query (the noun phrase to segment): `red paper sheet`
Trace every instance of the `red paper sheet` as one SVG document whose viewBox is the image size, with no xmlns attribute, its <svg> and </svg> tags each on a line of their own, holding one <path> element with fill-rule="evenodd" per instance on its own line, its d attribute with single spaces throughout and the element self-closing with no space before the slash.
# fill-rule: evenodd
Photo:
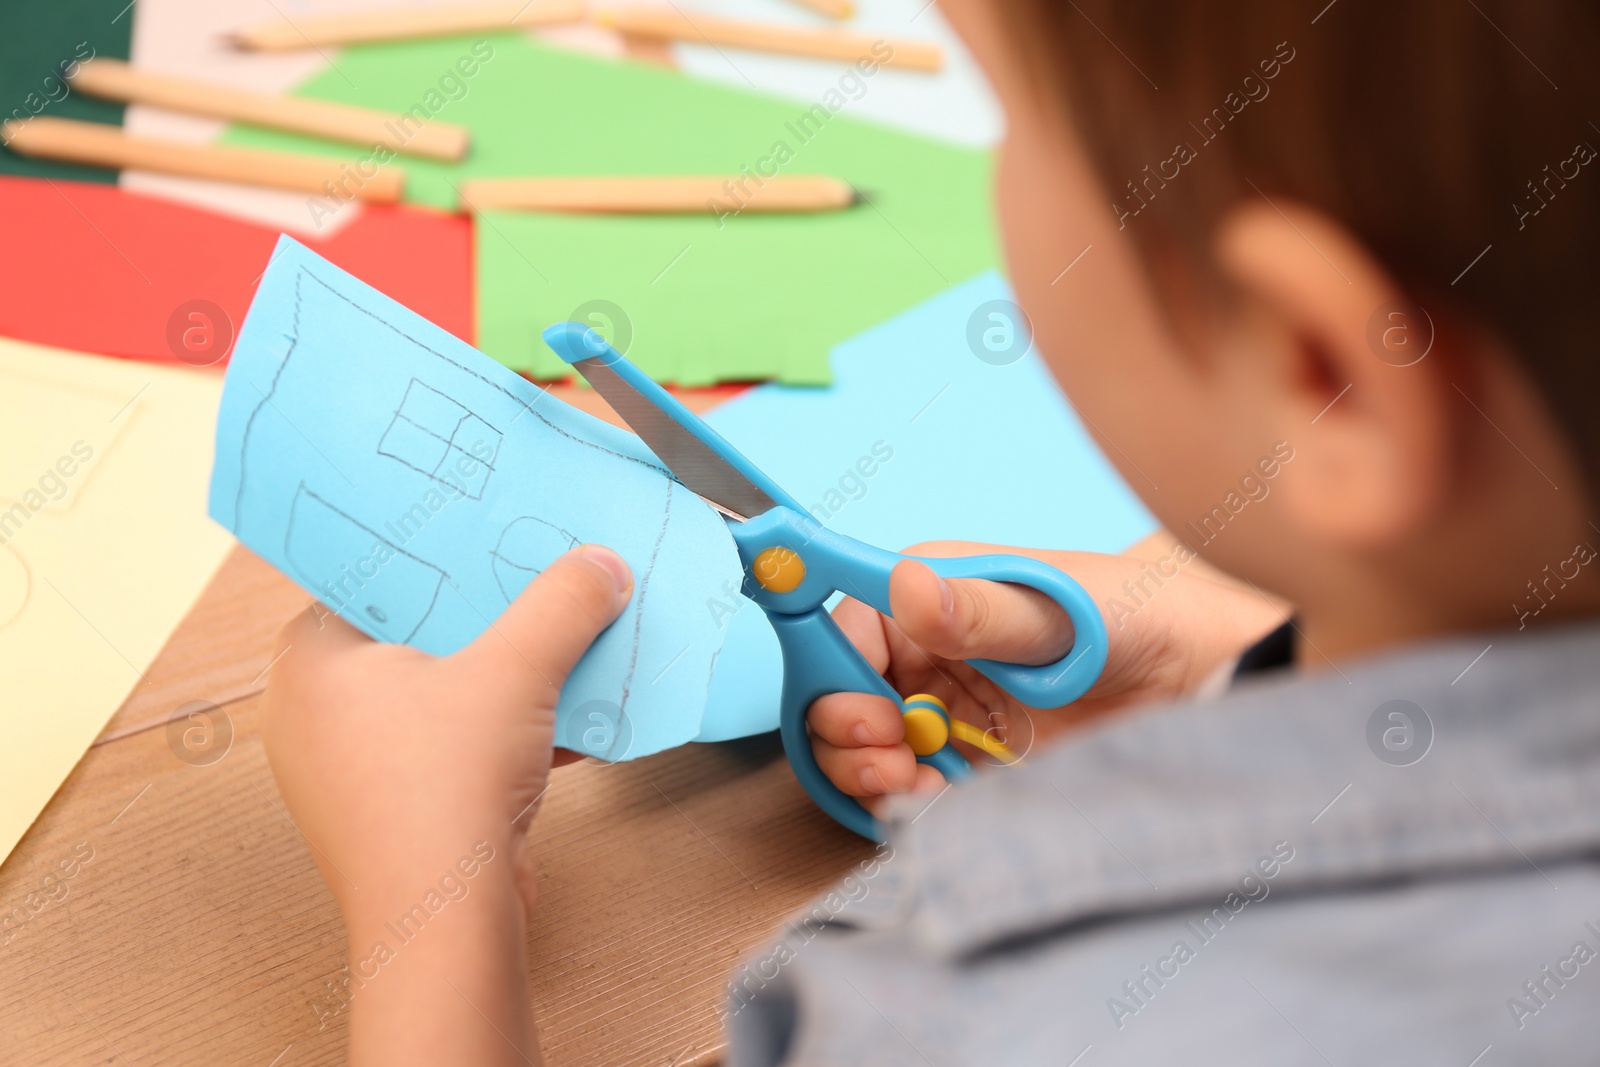
<svg viewBox="0 0 1600 1067">
<path fill-rule="evenodd" d="M 103 185 L 0 176 L 0 335 L 75 350 L 162 361 L 212 362 L 217 356 L 206 330 L 237 332 L 278 235 L 271 229 Z M 415 208 L 368 206 L 357 219 L 330 239 L 306 243 L 321 255 L 470 343 L 472 326 L 471 226 L 467 218 Z M 221 326 L 189 312 L 219 306 L 229 321 Z"/>
</svg>

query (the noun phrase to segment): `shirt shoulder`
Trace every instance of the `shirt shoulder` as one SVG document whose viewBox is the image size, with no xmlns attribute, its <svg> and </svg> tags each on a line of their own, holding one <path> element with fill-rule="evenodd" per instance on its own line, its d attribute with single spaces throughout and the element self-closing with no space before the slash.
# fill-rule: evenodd
<svg viewBox="0 0 1600 1067">
<path fill-rule="evenodd" d="M 1113 1041 L 1152 1056 L 1180 1047 L 1230 1049 L 1246 1034 L 1286 1053 L 1265 1063 L 1306 1057 L 1290 1019 L 1315 1040 L 1324 1021 L 1372 1011 L 1395 1048 L 1455 1048 L 1450 1034 L 1566 1047 L 1559 999 L 1525 989 L 1519 961 L 1541 945 L 1570 1005 L 1590 996 L 1577 978 L 1562 976 L 1580 940 L 1600 952 L 1600 934 L 1585 934 L 1585 921 L 1600 923 L 1600 888 L 1589 860 L 1600 853 L 1600 719 L 1591 710 L 1600 682 L 1600 630 L 1581 626 L 1538 638 L 1451 641 L 1303 677 L 1272 671 L 1212 701 L 1147 709 L 1088 730 L 1019 766 L 981 775 L 922 809 L 892 818 L 890 852 L 835 913 L 787 946 L 728 1003 L 735 1063 L 1068 1062 L 1086 1045 Z M 1355 1062 L 1403 1062 L 1403 1058 L 1355 1044 L 1359 1028 L 1333 1026 L 1322 1039 Z M 1517 996 L 1535 1014 L 1507 1031 Z"/>
</svg>

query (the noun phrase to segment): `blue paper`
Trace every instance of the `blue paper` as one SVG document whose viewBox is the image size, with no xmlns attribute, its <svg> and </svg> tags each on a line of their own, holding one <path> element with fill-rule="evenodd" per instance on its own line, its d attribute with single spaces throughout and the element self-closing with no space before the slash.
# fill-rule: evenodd
<svg viewBox="0 0 1600 1067">
<path fill-rule="evenodd" d="M 619 552 L 633 568 L 636 590 L 629 607 L 584 657 L 562 691 L 556 743 L 606 760 L 633 759 L 695 738 L 725 630 L 707 606 L 743 577 L 724 519 L 671 478 L 638 438 L 577 411 L 284 236 L 279 241 L 233 351 L 221 405 L 210 504 L 212 517 L 347 621 L 374 637 L 445 656 L 482 633 L 541 569 L 577 543 L 604 543 Z"/>
<path fill-rule="evenodd" d="M 707 422 L 831 529 L 894 551 L 926 540 L 964 540 L 1009 545 L 1117 553 L 1156 530 L 1157 524 L 1090 437 L 1034 351 L 1001 366 L 975 355 L 995 302 L 1013 299 L 1004 279 L 992 271 L 945 292 L 832 350 L 833 387 L 759 386 L 709 413 Z M 728 632 L 713 680 L 700 740 L 717 740 L 776 728 L 781 675 L 776 639 L 756 606 L 743 602 L 726 622 Z"/>
</svg>

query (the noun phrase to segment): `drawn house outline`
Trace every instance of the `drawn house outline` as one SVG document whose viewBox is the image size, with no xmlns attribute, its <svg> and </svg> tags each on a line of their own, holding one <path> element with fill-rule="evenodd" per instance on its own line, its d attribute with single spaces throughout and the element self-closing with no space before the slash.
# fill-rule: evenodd
<svg viewBox="0 0 1600 1067">
<path fill-rule="evenodd" d="M 294 301 L 290 332 L 282 335 L 289 343 L 265 390 L 251 384 L 259 399 L 245 418 L 239 445 L 238 482 L 235 490 L 231 528 L 237 532 L 241 527 L 245 488 L 250 478 L 248 463 L 252 433 L 263 410 L 271 406 L 285 372 L 299 350 L 300 315 L 305 282 L 309 280 L 332 297 L 373 320 L 399 338 L 451 368 L 504 395 L 520 408 L 517 419 L 527 414 L 570 443 L 655 471 L 665 478 L 666 491 L 660 528 L 649 563 L 637 572 L 638 586 L 630 608 L 635 612 L 630 661 L 622 682 L 618 710 L 625 714 L 638 662 L 640 639 L 639 625 L 660 549 L 670 522 L 674 491 L 677 484 L 671 472 L 658 463 L 613 449 L 576 435 L 556 424 L 516 392 L 427 344 L 351 298 L 303 265 L 297 265 L 294 280 Z M 403 555 L 439 572 L 444 581 L 450 580 L 441 569 L 411 554 Z M 436 594 L 412 634 L 425 622 L 438 598 Z M 372 532 L 353 518 L 349 520 L 365 531 Z M 337 468 L 324 456 L 324 460 L 337 474 Z M 398 640 L 410 640 L 410 634 Z"/>
</svg>

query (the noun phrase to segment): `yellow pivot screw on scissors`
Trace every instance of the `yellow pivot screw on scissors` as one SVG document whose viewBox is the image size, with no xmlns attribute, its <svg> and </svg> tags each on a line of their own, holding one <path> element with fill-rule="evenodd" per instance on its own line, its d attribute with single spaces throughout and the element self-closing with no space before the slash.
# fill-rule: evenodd
<svg viewBox="0 0 1600 1067">
<path fill-rule="evenodd" d="M 884 828 L 860 803 L 834 786 L 818 768 L 806 726 L 806 711 L 817 698 L 842 691 L 882 695 L 902 704 L 907 741 L 920 762 L 933 766 L 950 782 L 971 774 L 970 764 L 948 741 L 960 739 L 1009 762 L 1016 756 L 978 727 L 951 718 L 942 701 L 925 694 L 902 699 L 854 648 L 823 607 L 835 593 L 845 593 L 890 616 L 889 579 L 894 566 L 906 558 L 918 558 L 942 578 L 974 578 L 1022 584 L 1045 593 L 1066 611 L 1074 628 L 1074 646 L 1055 663 L 1034 667 L 976 658 L 968 663 L 1027 706 L 1055 708 L 1080 698 L 1099 677 L 1107 658 L 1107 636 L 1099 611 L 1082 586 L 1058 570 L 1028 557 L 1001 554 L 956 558 L 910 557 L 877 548 L 830 531 L 809 516 L 804 508 L 697 417 L 581 323 L 561 323 L 543 332 L 547 345 L 582 374 L 683 484 L 724 514 L 748 576 L 742 592 L 762 608 L 777 635 L 785 664 L 779 727 L 789 761 L 803 787 L 825 812 L 862 836 L 882 840 Z"/>
<path fill-rule="evenodd" d="M 906 743 L 917 757 L 930 756 L 945 746 L 951 737 L 972 745 L 1007 764 L 1017 763 L 1021 758 L 1008 746 L 973 724 L 951 717 L 944 702 L 936 696 L 929 694 L 912 694 L 901 702 Z"/>
</svg>

